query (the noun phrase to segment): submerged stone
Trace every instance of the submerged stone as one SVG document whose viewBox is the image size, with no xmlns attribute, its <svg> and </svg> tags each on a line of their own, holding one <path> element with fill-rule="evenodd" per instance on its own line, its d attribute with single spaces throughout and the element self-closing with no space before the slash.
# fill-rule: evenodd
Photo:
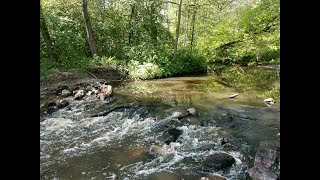
<svg viewBox="0 0 320 180">
<path fill-rule="evenodd" d="M 42 107 L 47 108 L 52 107 L 56 105 L 56 103 L 52 101 L 51 101 L 47 103 Z"/>
<path fill-rule="evenodd" d="M 76 100 L 80 100 L 81 99 L 85 96 L 86 92 L 83 90 L 78 90 L 75 92 L 74 99 Z"/>
<path fill-rule="evenodd" d="M 269 106 L 271 106 L 275 104 L 275 102 L 273 98 L 266 98 L 268 99 L 264 99 L 264 103 L 268 105 Z"/>
<path fill-rule="evenodd" d="M 254 165 L 256 165 L 261 164 L 266 167 L 271 167 L 276 161 L 276 151 L 268 148 L 259 148 L 255 156 Z"/>
<path fill-rule="evenodd" d="M 277 180 L 278 176 L 274 173 L 269 170 L 268 168 L 263 166 L 264 165 L 258 164 L 260 165 L 255 165 L 255 166 L 251 168 L 247 171 L 252 179 L 255 180 Z"/>
<path fill-rule="evenodd" d="M 200 147 L 199 150 L 203 150 L 204 151 L 209 150 L 213 149 L 212 150 L 215 148 L 216 144 L 210 143 L 212 144 L 206 144 Z"/>
<path fill-rule="evenodd" d="M 72 95 L 72 94 L 69 90 L 65 89 L 63 91 L 62 89 L 61 96 L 63 97 L 67 97 Z"/>
<path fill-rule="evenodd" d="M 206 166 L 214 168 L 216 170 L 221 170 L 221 169 L 230 167 L 235 163 L 235 159 L 230 155 L 225 153 L 218 153 L 210 155 L 204 160 L 203 164 Z"/>
<path fill-rule="evenodd" d="M 192 108 L 188 108 L 187 111 L 188 112 L 190 113 L 188 114 L 195 115 L 196 115 L 197 112 L 195 108 L 191 107 Z"/>
<path fill-rule="evenodd" d="M 149 154 L 154 155 L 156 156 L 165 154 L 166 152 L 166 150 L 161 146 L 151 146 L 149 152 Z"/>
<path fill-rule="evenodd" d="M 69 105 L 69 102 L 63 99 L 59 99 L 61 100 L 57 100 L 56 103 L 56 107 L 60 109 L 61 108 L 65 107 Z"/>
<path fill-rule="evenodd" d="M 162 134 L 159 138 L 159 140 L 167 144 L 168 145 L 172 142 L 176 142 L 176 141 L 182 133 L 184 131 L 180 130 L 179 130 L 175 128 L 171 128 L 169 129 Z"/>
</svg>

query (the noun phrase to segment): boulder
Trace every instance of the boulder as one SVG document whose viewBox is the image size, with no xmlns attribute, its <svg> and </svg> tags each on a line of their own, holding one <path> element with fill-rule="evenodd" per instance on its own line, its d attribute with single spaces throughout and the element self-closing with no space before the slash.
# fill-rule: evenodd
<svg viewBox="0 0 320 180">
<path fill-rule="evenodd" d="M 167 144 L 168 146 L 171 142 L 175 142 L 179 137 L 182 133 L 182 130 L 179 130 L 174 127 L 172 127 L 170 128 L 163 133 L 158 139 L 159 140 Z"/>
<path fill-rule="evenodd" d="M 92 91 L 93 87 L 92 86 L 88 86 L 84 89 L 87 91 Z"/>
<path fill-rule="evenodd" d="M 196 115 L 197 112 L 195 108 L 191 107 L 192 108 L 188 108 L 187 111 L 190 115 Z"/>
<path fill-rule="evenodd" d="M 254 165 L 256 165 L 260 164 L 266 167 L 271 167 L 276 161 L 276 151 L 272 149 L 266 148 L 259 148 L 258 151 L 257 151 L 255 156 Z"/>
<path fill-rule="evenodd" d="M 95 88 L 99 88 L 102 84 L 99 82 L 95 82 L 95 84 L 94 82 L 92 86 Z"/>
<path fill-rule="evenodd" d="M 69 102 L 63 99 L 59 99 L 61 100 L 57 100 L 56 103 L 56 107 L 60 109 L 61 108 L 65 107 L 69 105 Z"/>
<path fill-rule="evenodd" d="M 46 103 L 42 106 L 45 108 L 47 108 L 51 107 L 56 106 L 56 103 L 52 101 L 50 101 Z"/>
<path fill-rule="evenodd" d="M 228 143 L 227 143 L 223 145 L 223 150 L 228 151 L 235 149 L 234 148 L 234 146 L 232 144 Z"/>
<path fill-rule="evenodd" d="M 101 85 L 100 87 L 100 91 L 108 96 L 110 96 L 112 93 L 112 86 L 110 85 Z"/>
<path fill-rule="evenodd" d="M 182 113 L 181 113 L 176 117 L 180 120 L 190 115 L 190 113 L 188 112 L 184 112 Z"/>
<path fill-rule="evenodd" d="M 74 99 L 77 100 L 78 100 L 82 99 L 85 95 L 86 94 L 85 90 L 78 90 L 76 91 L 75 92 Z"/>
<path fill-rule="evenodd" d="M 195 108 L 191 107 L 192 108 L 188 108 L 185 112 L 180 113 L 182 112 L 174 112 L 172 115 L 173 118 L 178 118 L 178 120 L 180 120 L 189 116 L 196 116 L 197 114 L 197 112 Z"/>
<path fill-rule="evenodd" d="M 86 95 L 86 96 L 90 96 L 92 93 L 92 91 L 88 91 Z"/>
<path fill-rule="evenodd" d="M 71 92 L 78 90 L 79 90 L 79 87 L 75 85 L 72 85 L 68 87 L 68 90 Z"/>
<path fill-rule="evenodd" d="M 224 138 L 218 138 L 217 143 L 218 141 L 218 144 L 222 146 L 227 143 L 229 143 L 229 140 L 228 139 L 223 137 Z"/>
<path fill-rule="evenodd" d="M 247 171 L 250 177 L 254 180 L 277 180 L 278 176 L 274 173 L 269 170 L 268 168 L 263 166 L 264 165 L 258 164 L 251 168 Z"/>
<path fill-rule="evenodd" d="M 157 156 L 162 155 L 163 155 L 167 152 L 166 151 L 162 146 L 151 146 L 149 150 L 149 154 Z"/>
<path fill-rule="evenodd" d="M 72 94 L 69 90 L 65 89 L 63 91 L 62 89 L 61 96 L 62 97 L 67 97 L 72 95 Z"/>
<path fill-rule="evenodd" d="M 275 104 L 275 102 L 273 98 L 266 98 L 268 99 L 264 99 L 264 103 L 269 106 L 271 106 Z"/>
<path fill-rule="evenodd" d="M 221 169 L 230 167 L 235 163 L 235 159 L 230 155 L 225 153 L 214 153 L 216 154 L 209 155 L 203 162 L 204 165 L 215 169 L 216 170 L 221 170 Z"/>
<path fill-rule="evenodd" d="M 98 94 L 99 92 L 100 91 L 94 88 L 92 90 L 93 95 L 94 94 Z"/>
<path fill-rule="evenodd" d="M 103 93 L 99 93 L 95 96 L 101 100 L 105 100 L 107 97 L 107 95 Z"/>
<path fill-rule="evenodd" d="M 99 92 L 96 96 L 101 100 L 104 100 L 108 97 L 112 95 L 112 86 L 110 85 L 103 85 L 105 84 L 101 85 L 99 89 L 100 89 L 100 94 Z"/>
</svg>

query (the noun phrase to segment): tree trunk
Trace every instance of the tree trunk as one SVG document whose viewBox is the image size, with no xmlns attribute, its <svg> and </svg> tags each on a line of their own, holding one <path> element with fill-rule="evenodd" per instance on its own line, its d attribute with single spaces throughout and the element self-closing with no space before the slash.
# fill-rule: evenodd
<svg viewBox="0 0 320 180">
<path fill-rule="evenodd" d="M 133 22 L 135 15 L 135 5 L 132 5 L 130 18 L 129 27 L 130 25 L 129 30 L 128 43 L 131 44 L 132 44 L 133 38 L 133 23 L 135 22 Z"/>
<path fill-rule="evenodd" d="M 54 61 L 58 61 L 57 55 L 54 49 L 49 32 L 48 31 L 48 30 L 45 18 L 42 12 L 41 5 L 40 8 L 40 28 L 41 34 L 44 40 L 46 48 L 47 54 L 50 60 Z"/>
<path fill-rule="evenodd" d="M 87 35 L 87 37 L 90 49 L 91 52 L 93 57 L 94 57 L 98 54 L 97 53 L 96 43 L 93 36 L 93 32 L 92 28 L 88 14 L 87 7 L 87 0 L 83 0 L 82 2 L 83 12 L 82 10 L 83 15 L 84 23 Z"/>
<path fill-rule="evenodd" d="M 151 36 L 153 43 L 156 48 L 157 45 L 157 32 L 156 19 L 157 21 L 156 17 L 157 19 L 156 14 L 156 10 L 155 3 L 153 0 L 151 3 L 150 14 L 151 22 L 150 26 L 151 28 Z"/>
<path fill-rule="evenodd" d="M 166 19 L 168 32 L 170 32 L 170 26 L 171 22 L 170 24 L 169 13 L 170 15 L 169 10 L 169 3 L 166 3 L 166 11 L 167 9 Z"/>
<path fill-rule="evenodd" d="M 194 26 L 195 20 L 196 10 L 194 10 L 192 17 L 192 32 L 191 41 L 190 46 L 191 44 L 191 51 L 192 53 L 192 49 L 194 38 Z"/>
<path fill-rule="evenodd" d="M 179 35 L 180 24 L 181 14 L 181 10 L 182 0 L 179 0 L 178 16 L 178 19 L 176 31 L 175 43 L 174 50 L 174 56 L 173 54 L 172 62 L 174 62 L 176 58 L 177 50 Z"/>
<path fill-rule="evenodd" d="M 184 30 L 183 32 L 184 34 L 183 46 L 186 46 L 188 38 L 188 28 L 189 14 L 189 8 L 187 11 L 187 15 L 185 15 Z"/>
</svg>

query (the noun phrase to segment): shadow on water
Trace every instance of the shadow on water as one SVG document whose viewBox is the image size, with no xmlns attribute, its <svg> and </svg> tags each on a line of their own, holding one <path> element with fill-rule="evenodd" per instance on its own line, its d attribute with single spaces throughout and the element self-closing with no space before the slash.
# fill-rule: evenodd
<svg viewBox="0 0 320 180">
<path fill-rule="evenodd" d="M 181 77 L 135 82 L 114 89 L 114 100 L 108 103 L 101 101 L 78 101 L 64 108 L 45 116 L 40 125 L 40 148 L 41 179 L 156 179 L 198 179 L 211 173 L 217 173 L 231 179 L 246 179 L 245 171 L 253 165 L 254 157 L 259 146 L 263 145 L 277 150 L 279 165 L 280 159 L 280 139 L 277 135 L 280 131 L 280 114 L 279 77 L 271 71 L 265 72 L 256 71 L 248 69 L 248 75 L 226 74 L 222 79 L 228 82 L 229 86 L 224 86 L 221 82 L 221 77 L 208 76 L 196 77 Z M 228 169 L 218 171 L 205 167 L 202 163 L 207 156 L 218 152 L 225 152 L 236 159 L 236 163 Z M 183 132 L 176 142 L 172 142 L 168 145 L 160 140 L 169 125 L 173 125 Z M 177 112 L 183 112 L 193 106 L 197 111 L 197 116 L 192 116 L 179 120 L 172 115 Z M 97 117 L 90 117 L 92 115 L 118 106 L 123 106 L 103 116 Z M 268 107 L 262 100 L 269 97 L 275 98 L 276 103 L 273 107 Z M 239 94 L 235 99 L 225 99 L 235 93 Z M 274 170 L 279 174 L 279 166 Z M 239 75 L 238 80 L 231 80 Z M 266 80 L 260 80 L 265 76 Z M 237 88 L 242 90 L 240 93 Z"/>
</svg>

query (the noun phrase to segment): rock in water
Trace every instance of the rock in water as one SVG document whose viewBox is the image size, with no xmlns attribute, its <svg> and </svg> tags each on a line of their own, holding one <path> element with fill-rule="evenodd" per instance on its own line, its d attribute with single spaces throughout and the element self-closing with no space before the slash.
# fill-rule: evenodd
<svg viewBox="0 0 320 180">
<path fill-rule="evenodd" d="M 95 88 L 99 88 L 102 84 L 99 82 L 95 82 L 92 86 Z"/>
<path fill-rule="evenodd" d="M 174 117 L 175 117 L 179 119 L 180 120 L 191 115 L 195 116 L 197 112 L 195 108 L 191 107 L 193 108 L 188 108 L 187 111 L 182 113 L 176 112 L 171 116 Z"/>
<path fill-rule="evenodd" d="M 225 153 L 217 153 L 210 155 L 204 160 L 203 164 L 206 166 L 214 168 L 216 170 L 220 170 L 224 168 L 230 167 L 235 163 L 235 159 L 230 155 Z"/>
<path fill-rule="evenodd" d="M 223 145 L 230 142 L 229 141 L 228 139 L 223 137 L 224 138 L 218 138 L 217 142 L 218 142 L 219 145 Z"/>
<path fill-rule="evenodd" d="M 196 115 L 196 109 L 192 107 L 190 108 L 188 108 L 187 111 L 188 112 L 192 115 Z"/>
<path fill-rule="evenodd" d="M 96 94 L 100 93 L 98 92 L 100 91 L 94 88 L 92 89 L 92 93 Z"/>
<path fill-rule="evenodd" d="M 173 113 L 172 113 L 171 117 L 173 118 L 177 118 L 183 113 L 179 112 L 175 112 Z"/>
<path fill-rule="evenodd" d="M 101 92 L 97 94 L 97 97 L 102 100 L 104 100 L 108 97 L 112 95 L 112 86 L 110 85 L 102 85 L 101 84 L 100 89 Z"/>
<path fill-rule="evenodd" d="M 269 106 L 276 104 L 275 103 L 274 99 L 272 98 L 266 98 L 268 99 L 264 99 L 264 103 L 268 105 Z"/>
<path fill-rule="evenodd" d="M 72 95 L 72 93 L 68 90 L 64 89 L 63 91 L 62 89 L 61 96 L 63 97 L 67 97 Z"/>
<path fill-rule="evenodd" d="M 251 168 L 247 171 L 250 176 L 253 180 L 277 180 L 278 176 L 274 173 L 272 172 L 267 168 L 259 164 L 260 165 L 255 165 L 255 166 Z"/>
<path fill-rule="evenodd" d="M 43 107 L 46 108 L 52 107 L 57 105 L 56 104 L 56 103 L 52 101 L 49 101 L 51 102 L 47 102 L 46 105 L 45 103 Z"/>
<path fill-rule="evenodd" d="M 165 154 L 166 152 L 166 151 L 163 147 L 159 146 L 151 146 L 149 152 L 149 154 L 154 155 L 156 156 Z"/>
<path fill-rule="evenodd" d="M 79 100 L 83 98 L 85 96 L 86 92 L 83 90 L 79 90 L 75 91 L 76 93 L 75 92 L 74 98 L 75 100 Z"/>
<path fill-rule="evenodd" d="M 271 149 L 265 148 L 259 148 L 255 156 L 254 165 L 262 164 L 263 166 L 267 167 L 271 167 L 276 161 L 276 151 Z"/>
<path fill-rule="evenodd" d="M 185 113 L 181 113 L 176 117 L 180 120 L 190 115 L 190 113 L 188 112 L 183 112 Z"/>
<path fill-rule="evenodd" d="M 57 100 L 56 103 L 56 107 L 60 109 L 61 108 L 65 107 L 70 104 L 69 103 L 69 102 L 63 99 L 59 100 Z"/>
<path fill-rule="evenodd" d="M 110 96 L 112 93 L 112 86 L 110 85 L 101 85 L 100 88 L 101 92 L 107 95 L 108 96 Z"/>
<path fill-rule="evenodd" d="M 91 86 L 87 86 L 85 90 L 88 91 L 92 91 L 93 87 Z"/>
<path fill-rule="evenodd" d="M 103 93 L 98 93 L 96 96 L 101 100 L 105 100 L 107 97 L 107 95 Z"/>
<path fill-rule="evenodd" d="M 179 130 L 173 127 L 174 128 L 171 128 L 164 132 L 159 138 L 159 140 L 167 144 L 168 146 L 171 142 L 175 142 L 179 137 L 182 133 L 182 130 Z"/>
</svg>

